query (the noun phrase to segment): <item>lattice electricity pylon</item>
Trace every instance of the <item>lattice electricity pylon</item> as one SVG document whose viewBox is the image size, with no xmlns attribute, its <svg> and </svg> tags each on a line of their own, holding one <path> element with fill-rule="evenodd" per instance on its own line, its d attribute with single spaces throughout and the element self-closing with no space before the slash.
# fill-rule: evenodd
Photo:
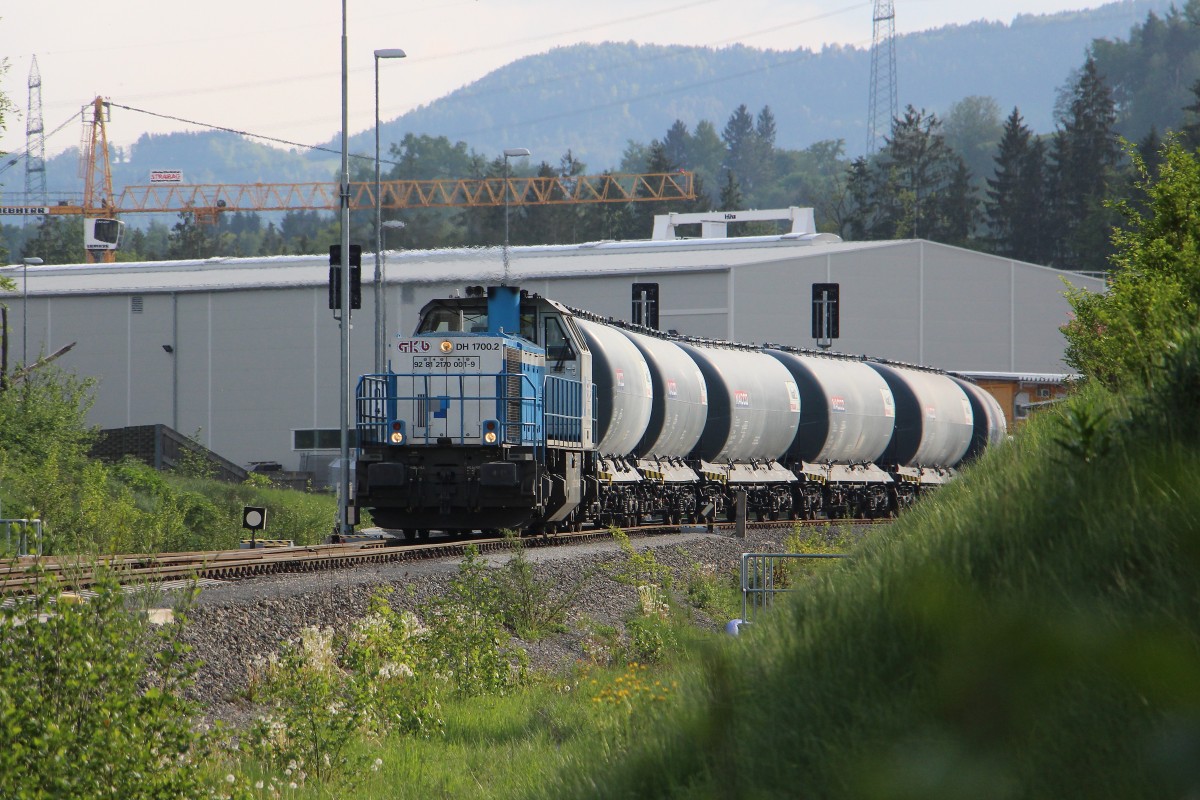
<svg viewBox="0 0 1200 800">
<path fill-rule="evenodd" d="M 873 39 L 871 53 L 871 70 L 867 146 L 866 151 L 868 156 L 876 151 L 880 137 L 890 131 L 892 121 L 898 114 L 895 45 L 895 14 L 893 0 L 875 0 L 873 16 Z M 881 95 L 880 86 L 886 87 L 886 101 Z"/>
<path fill-rule="evenodd" d="M 45 163 L 44 153 L 45 145 L 41 92 L 41 78 L 35 55 L 32 60 L 28 86 L 28 98 L 25 190 L 27 203 L 45 206 L 47 202 Z"/>
</svg>

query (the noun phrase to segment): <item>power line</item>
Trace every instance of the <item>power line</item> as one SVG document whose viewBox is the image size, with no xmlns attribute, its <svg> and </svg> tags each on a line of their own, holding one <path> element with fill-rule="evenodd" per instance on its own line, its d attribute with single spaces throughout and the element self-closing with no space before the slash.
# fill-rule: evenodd
<svg viewBox="0 0 1200 800">
<path fill-rule="evenodd" d="M 202 127 L 243 136 L 309 150 L 332 153 L 340 155 L 340 151 L 325 147 L 294 142 L 289 140 L 254 133 L 247 131 L 217 125 L 133 107 L 109 101 L 110 106 L 155 117 Z M 374 163 L 374 157 L 365 155 L 349 154 L 349 157 L 367 161 Z M 380 158 L 381 163 L 396 164 L 396 162 Z"/>
</svg>

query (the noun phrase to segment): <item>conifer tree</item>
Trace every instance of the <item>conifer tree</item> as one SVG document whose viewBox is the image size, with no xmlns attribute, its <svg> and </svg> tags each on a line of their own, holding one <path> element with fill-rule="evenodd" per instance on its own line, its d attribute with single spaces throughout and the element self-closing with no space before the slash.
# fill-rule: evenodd
<svg viewBox="0 0 1200 800">
<path fill-rule="evenodd" d="M 686 124 L 677 118 L 665 135 L 663 141 L 666 157 L 681 168 L 692 169 L 694 165 L 690 161 L 690 154 L 691 135 Z"/>
<path fill-rule="evenodd" d="M 723 168 L 734 175 L 739 185 L 746 191 L 753 191 L 754 166 L 757 156 L 755 121 L 745 104 L 741 104 L 732 113 L 721 135 L 726 150 Z"/>
<path fill-rule="evenodd" d="M 731 170 L 726 171 L 726 181 L 720 193 L 719 206 L 720 210 L 738 210 L 742 205 L 742 195 L 736 174 Z"/>
<path fill-rule="evenodd" d="M 997 254 L 1035 263 L 1045 263 L 1050 255 L 1047 251 L 1045 148 L 1025 124 L 1018 110 L 1016 106 L 1006 121 L 995 159 L 994 176 L 988 179 L 984 211 L 988 229 L 987 240 L 991 250 Z"/>
<path fill-rule="evenodd" d="M 1097 70 L 1095 59 L 1089 56 L 1070 96 L 1070 103 L 1059 128 L 1055 133 L 1051 150 L 1052 168 L 1052 202 L 1055 222 L 1059 230 L 1056 265 L 1069 269 L 1102 270 L 1110 250 L 1109 237 L 1116 216 L 1104 206 L 1119 156 L 1114 128 L 1115 114 L 1112 93 Z"/>
</svg>

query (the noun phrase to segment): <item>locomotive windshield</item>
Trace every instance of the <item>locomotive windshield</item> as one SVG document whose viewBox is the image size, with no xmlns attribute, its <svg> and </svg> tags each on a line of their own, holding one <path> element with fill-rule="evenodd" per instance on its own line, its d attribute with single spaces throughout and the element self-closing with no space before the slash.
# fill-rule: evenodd
<svg viewBox="0 0 1200 800">
<path fill-rule="evenodd" d="M 417 329 L 417 334 L 456 332 L 483 333 L 489 330 L 489 318 L 486 304 L 439 303 L 428 309 Z M 527 340 L 537 343 L 537 311 L 531 308 L 523 308 L 520 317 L 520 335 Z"/>
<path fill-rule="evenodd" d="M 465 306 L 438 305 L 428 311 L 418 327 L 417 333 L 466 332 L 487 332 L 488 322 L 487 305 Z"/>
</svg>

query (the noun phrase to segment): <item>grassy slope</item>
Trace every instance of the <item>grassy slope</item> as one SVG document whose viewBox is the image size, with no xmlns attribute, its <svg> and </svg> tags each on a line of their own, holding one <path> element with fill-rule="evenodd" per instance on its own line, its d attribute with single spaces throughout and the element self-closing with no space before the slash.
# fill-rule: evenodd
<svg viewBox="0 0 1200 800">
<path fill-rule="evenodd" d="M 1012 442 L 996 450 L 931 503 L 924 503 L 862 549 L 853 562 L 820 577 L 785 611 L 732 644 L 713 646 L 685 704 L 657 732 L 614 763 L 573 763 L 546 796 L 678 797 L 1162 797 L 1200 785 L 1200 569 L 1200 456 L 1196 447 L 1198 375 L 1194 353 L 1168 383 L 1128 412 L 1118 400 L 1091 393 L 1034 421 Z"/>
</svg>

